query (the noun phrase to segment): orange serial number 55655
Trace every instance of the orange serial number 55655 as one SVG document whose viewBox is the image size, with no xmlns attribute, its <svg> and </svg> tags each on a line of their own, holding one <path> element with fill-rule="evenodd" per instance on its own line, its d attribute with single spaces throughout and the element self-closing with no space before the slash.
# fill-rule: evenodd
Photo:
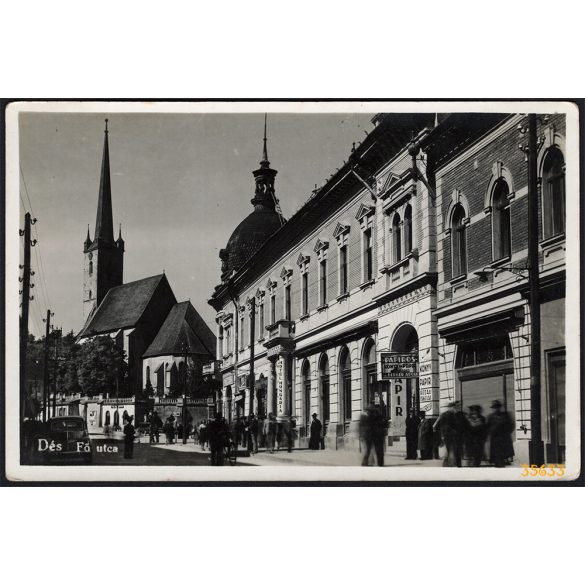
<svg viewBox="0 0 585 585">
<path fill-rule="evenodd" d="M 561 464 L 551 464 L 538 466 L 534 464 L 532 465 L 522 464 L 523 471 L 520 477 L 561 477 L 565 475 L 565 465 Z"/>
</svg>

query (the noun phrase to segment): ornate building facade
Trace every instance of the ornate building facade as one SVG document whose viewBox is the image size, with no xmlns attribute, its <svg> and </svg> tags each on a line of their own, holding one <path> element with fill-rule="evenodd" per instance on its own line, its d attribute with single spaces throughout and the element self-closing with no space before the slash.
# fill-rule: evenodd
<svg viewBox="0 0 585 585">
<path fill-rule="evenodd" d="M 255 173 L 254 211 L 240 224 L 221 253 L 223 277 L 209 301 L 217 312 L 217 356 L 220 361 L 223 384 L 217 403 L 229 420 L 255 412 L 262 418 L 273 412 L 281 422 L 295 419 L 298 432 L 297 446 L 305 446 L 312 412 L 324 423 L 326 447 L 334 449 L 359 449 L 359 417 L 369 402 L 380 406 L 388 418 L 387 449 L 404 454 L 407 414 L 422 410 L 434 418 L 451 402 L 458 400 L 465 410 L 472 403 L 488 409 L 492 400 L 501 400 L 516 422 L 515 441 L 517 460 L 527 461 L 525 439 L 530 438 L 529 403 L 526 378 L 529 319 L 526 278 L 513 269 L 526 265 L 527 230 L 527 164 L 517 147 L 520 116 L 504 114 L 379 114 L 372 119 L 376 127 L 358 147 L 353 146 L 348 160 L 287 222 L 282 221 L 275 193 L 275 171 L 270 169 L 265 142 L 261 166 Z M 543 429 L 549 460 L 562 460 L 564 401 L 564 186 L 563 119 L 560 115 L 543 127 L 539 158 L 543 361 Z"/>
</svg>

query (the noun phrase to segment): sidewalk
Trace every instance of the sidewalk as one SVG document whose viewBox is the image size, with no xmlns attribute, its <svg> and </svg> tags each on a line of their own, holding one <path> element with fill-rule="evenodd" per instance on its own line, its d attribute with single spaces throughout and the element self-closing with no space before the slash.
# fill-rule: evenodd
<svg viewBox="0 0 585 585">
<path fill-rule="evenodd" d="M 243 451 L 238 452 L 238 459 L 252 465 L 276 466 L 283 465 L 310 466 L 361 466 L 362 454 L 358 452 L 339 450 L 321 450 L 295 449 L 290 453 L 285 450 L 275 451 L 271 454 L 262 449 L 256 455 L 245 456 Z M 404 458 L 386 453 L 383 466 L 442 467 L 442 460 L 405 460 Z M 208 449 L 203 451 L 200 446 L 191 442 L 184 445 L 181 442 L 167 445 L 162 442 L 152 446 L 155 448 L 186 452 L 209 453 Z"/>
</svg>

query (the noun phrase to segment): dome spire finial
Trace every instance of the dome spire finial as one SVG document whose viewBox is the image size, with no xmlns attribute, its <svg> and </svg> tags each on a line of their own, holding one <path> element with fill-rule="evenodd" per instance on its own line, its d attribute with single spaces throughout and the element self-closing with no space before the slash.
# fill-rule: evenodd
<svg viewBox="0 0 585 585">
<path fill-rule="evenodd" d="M 265 113 L 264 126 L 263 148 L 263 152 L 262 159 L 260 163 L 262 168 L 268 168 L 270 164 L 268 159 L 267 150 L 267 113 Z"/>
</svg>

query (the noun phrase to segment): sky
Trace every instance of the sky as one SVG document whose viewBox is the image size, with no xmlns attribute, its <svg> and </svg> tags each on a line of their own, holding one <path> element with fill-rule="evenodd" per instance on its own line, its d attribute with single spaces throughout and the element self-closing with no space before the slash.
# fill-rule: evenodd
<svg viewBox="0 0 585 585">
<path fill-rule="evenodd" d="M 90 113 L 19 113 L 21 227 L 25 210 L 38 219 L 31 236 L 40 242 L 32 250 L 34 297 L 30 307 L 29 330 L 37 337 L 45 333 L 42 319 L 50 308 L 53 325 L 77 333 L 82 326 L 83 246 L 89 224 L 92 239 L 95 225 L 104 133 L 104 118 L 108 117 L 113 216 L 116 238 L 120 222 L 126 246 L 124 258 L 124 283 L 165 272 L 178 301 L 189 300 L 214 331 L 214 310 L 206 303 L 220 279 L 219 253 L 240 221 L 251 212 L 254 183 L 252 174 L 261 160 L 264 114 Z M 277 169 L 276 193 L 287 219 L 308 199 L 316 184 L 321 186 L 349 155 L 353 142 L 360 142 L 373 127 L 370 114 L 268 114 L 268 153 L 272 168 Z"/>
</svg>

